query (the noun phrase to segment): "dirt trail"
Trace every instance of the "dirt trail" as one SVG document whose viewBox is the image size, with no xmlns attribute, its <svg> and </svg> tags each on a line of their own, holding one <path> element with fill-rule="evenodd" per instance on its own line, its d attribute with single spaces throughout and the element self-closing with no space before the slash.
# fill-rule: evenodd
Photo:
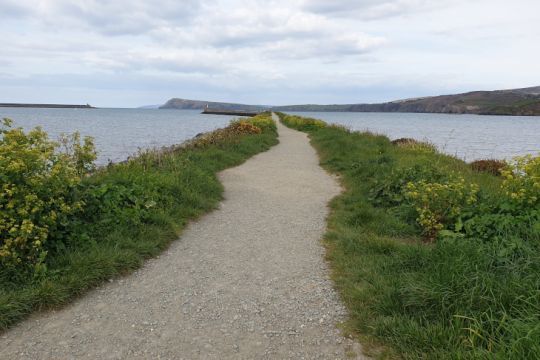
<svg viewBox="0 0 540 360">
<path fill-rule="evenodd" d="M 189 225 L 181 238 L 159 257 L 150 261 L 136 273 L 98 288 L 62 310 L 34 316 L 0 336 L 0 359 L 134 359 L 345 359 L 361 353 L 359 345 L 341 336 L 336 324 L 345 319 L 345 310 L 333 289 L 320 240 L 324 232 L 328 201 L 340 192 L 339 184 L 319 167 L 317 156 L 306 135 L 279 125 L 280 144 L 237 167 L 225 171 L 219 175 L 225 187 L 225 199 L 217 210 Z"/>
</svg>

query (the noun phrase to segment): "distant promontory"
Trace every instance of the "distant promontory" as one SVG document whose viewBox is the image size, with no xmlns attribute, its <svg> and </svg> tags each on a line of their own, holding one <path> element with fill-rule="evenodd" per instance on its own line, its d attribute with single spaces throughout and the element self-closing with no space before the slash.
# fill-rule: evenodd
<svg viewBox="0 0 540 360">
<path fill-rule="evenodd" d="M 257 105 L 250 105 L 233 103 L 219 102 L 212 102 L 197 100 L 190 100 L 177 98 L 173 98 L 168 101 L 163 105 L 158 108 L 163 109 L 172 109 L 195 110 L 202 110 L 207 107 L 211 109 L 218 110 L 227 110 L 256 112 L 261 111 L 268 110 L 271 106 Z"/>
</svg>

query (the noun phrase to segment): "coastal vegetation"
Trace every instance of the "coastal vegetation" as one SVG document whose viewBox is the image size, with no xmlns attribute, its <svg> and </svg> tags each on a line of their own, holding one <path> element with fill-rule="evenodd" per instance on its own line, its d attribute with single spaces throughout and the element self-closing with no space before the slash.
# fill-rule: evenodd
<svg viewBox="0 0 540 360">
<path fill-rule="evenodd" d="M 439 153 L 432 145 L 406 139 L 393 144 L 387 137 L 367 132 L 353 132 L 341 126 L 329 125 L 319 120 L 280 114 L 281 121 L 288 126 L 308 133 L 326 169 L 339 175 L 345 191 L 332 202 L 325 241 L 336 284 L 351 315 L 346 329 L 356 334 L 380 357 L 422 359 L 533 359 L 540 353 L 540 156 L 524 156 L 504 164 L 494 162 L 479 169 L 456 158 Z M 498 175 L 479 170 L 497 168 Z"/>
<path fill-rule="evenodd" d="M 156 255 L 177 237 L 187 222 L 213 209 L 221 199 L 223 189 L 215 174 L 221 170 L 241 163 L 253 155 L 266 150 L 277 143 L 276 127 L 269 114 L 265 113 L 251 119 L 232 122 L 228 127 L 198 136 L 184 144 L 163 149 L 145 151 L 124 162 L 95 169 L 96 151 L 91 138 L 81 139 L 77 133 L 52 142 L 40 128 L 27 132 L 13 126 L 11 121 L 3 120 L 0 130 L 0 331 L 32 312 L 65 304 L 76 296 L 101 283 L 139 267 L 145 259 Z"/>
</svg>

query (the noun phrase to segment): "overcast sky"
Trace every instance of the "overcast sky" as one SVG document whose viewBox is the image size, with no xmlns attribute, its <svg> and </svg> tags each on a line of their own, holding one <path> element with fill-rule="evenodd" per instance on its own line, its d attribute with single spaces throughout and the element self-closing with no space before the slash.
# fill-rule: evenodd
<svg viewBox="0 0 540 360">
<path fill-rule="evenodd" d="M 156 0 L 0 0 L 0 102 L 38 102 L 89 103 L 96 106 L 127 107 L 162 103 L 171 97 L 264 104 L 377 102 L 412 97 L 483 89 L 487 90 L 540 85 L 540 0 L 270 0 Z"/>
</svg>

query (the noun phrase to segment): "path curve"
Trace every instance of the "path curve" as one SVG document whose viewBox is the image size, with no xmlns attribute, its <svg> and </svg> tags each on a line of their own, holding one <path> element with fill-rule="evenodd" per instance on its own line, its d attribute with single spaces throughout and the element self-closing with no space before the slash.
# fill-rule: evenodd
<svg viewBox="0 0 540 360">
<path fill-rule="evenodd" d="M 132 275 L 101 286 L 62 310 L 35 315 L 4 334 L 0 339 L 0 359 L 134 359 L 341 359 L 350 358 L 353 352 L 360 353 L 359 345 L 341 336 L 336 324 L 345 319 L 346 312 L 333 288 L 320 240 L 324 232 L 328 201 L 340 192 L 339 183 L 319 167 L 317 155 L 309 143 L 306 134 L 289 129 L 278 123 L 280 143 L 268 151 L 252 158 L 242 165 L 222 172 L 220 177 L 225 187 L 225 199 L 217 210 L 189 225 L 180 239 L 158 258 L 148 261 L 144 267 Z"/>
</svg>

